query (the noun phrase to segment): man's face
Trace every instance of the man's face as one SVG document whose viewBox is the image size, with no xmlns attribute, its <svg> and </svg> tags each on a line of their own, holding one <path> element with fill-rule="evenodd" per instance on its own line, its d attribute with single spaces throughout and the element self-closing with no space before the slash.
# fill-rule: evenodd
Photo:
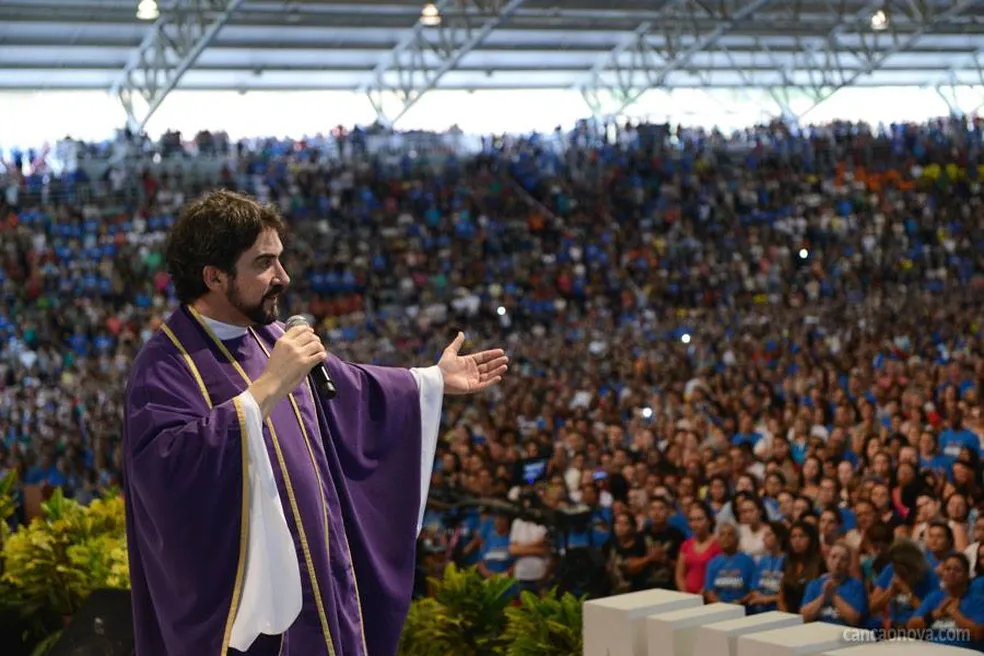
<svg viewBox="0 0 984 656">
<path fill-rule="evenodd" d="M 242 254 L 236 264 L 236 273 L 227 282 L 225 291 L 227 302 L 251 322 L 258 325 L 268 325 L 278 318 L 278 303 L 279 297 L 290 283 L 290 279 L 280 262 L 283 247 L 279 236 L 275 230 L 264 230 L 251 248 Z"/>
<path fill-rule="evenodd" d="M 820 484 L 818 498 L 820 503 L 825 506 L 833 503 L 836 495 L 836 485 L 831 479 L 823 479 Z"/>
</svg>

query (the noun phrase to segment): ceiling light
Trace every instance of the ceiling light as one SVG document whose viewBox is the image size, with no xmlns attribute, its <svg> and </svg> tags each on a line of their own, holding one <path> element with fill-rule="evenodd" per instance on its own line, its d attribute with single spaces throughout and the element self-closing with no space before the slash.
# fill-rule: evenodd
<svg viewBox="0 0 984 656">
<path fill-rule="evenodd" d="M 880 31 L 887 29 L 888 25 L 888 18 L 886 14 L 883 10 L 879 10 L 873 14 L 870 20 L 870 23 L 873 30 Z"/>
<path fill-rule="evenodd" d="M 149 21 L 159 19 L 160 13 L 156 0 L 141 0 L 137 9 L 137 19 Z"/>
<path fill-rule="evenodd" d="M 440 25 L 441 19 L 438 7 L 433 3 L 427 3 L 423 8 L 421 15 L 420 21 L 422 25 L 430 27 Z"/>
</svg>

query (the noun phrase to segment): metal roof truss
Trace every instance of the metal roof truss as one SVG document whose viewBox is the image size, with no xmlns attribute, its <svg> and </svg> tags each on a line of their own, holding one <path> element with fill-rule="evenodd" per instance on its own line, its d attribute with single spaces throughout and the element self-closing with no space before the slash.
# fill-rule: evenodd
<svg viewBox="0 0 984 656">
<path fill-rule="evenodd" d="M 512 13 L 524 4 L 525 0 L 458 0 L 441 0 L 436 4 L 440 17 L 440 25 L 428 26 L 420 19 L 397 44 L 392 50 L 387 52 L 358 91 L 367 95 L 380 121 L 388 125 L 394 124 L 414 106 L 424 94 L 435 88 L 446 73 L 456 67 L 463 57 L 480 45 L 494 29 L 507 21 Z M 400 106 L 396 114 L 388 118 L 384 109 L 384 96 L 394 93 L 399 100 Z M 437 56 L 436 66 L 428 52 Z"/>
<path fill-rule="evenodd" d="M 111 95 L 118 96 L 126 112 L 130 129 L 140 132 L 187 70 L 192 67 L 200 55 L 243 2 L 243 0 L 177 0 L 173 7 L 163 12 L 133 54 L 110 91 Z M 141 96 L 148 105 L 141 112 L 134 105 L 134 94 Z"/>
</svg>

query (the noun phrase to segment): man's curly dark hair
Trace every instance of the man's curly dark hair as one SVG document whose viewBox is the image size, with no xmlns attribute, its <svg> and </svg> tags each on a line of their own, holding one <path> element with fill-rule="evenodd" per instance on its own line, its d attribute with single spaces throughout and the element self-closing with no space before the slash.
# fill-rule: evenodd
<svg viewBox="0 0 984 656">
<path fill-rule="evenodd" d="M 239 257 L 252 246 L 264 230 L 273 229 L 283 238 L 286 232 L 286 223 L 274 206 L 261 204 L 244 195 L 225 190 L 210 191 L 184 207 L 167 237 L 164 252 L 166 263 L 180 303 L 191 303 L 206 294 L 208 290 L 203 277 L 203 267 L 214 266 L 231 275 L 236 275 L 235 266 Z"/>
</svg>

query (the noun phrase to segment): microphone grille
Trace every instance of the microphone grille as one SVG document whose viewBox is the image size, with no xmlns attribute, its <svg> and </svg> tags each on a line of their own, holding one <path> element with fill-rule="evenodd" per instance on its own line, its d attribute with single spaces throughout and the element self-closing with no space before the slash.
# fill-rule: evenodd
<svg viewBox="0 0 984 656">
<path fill-rule="evenodd" d="M 305 326 L 309 325 L 305 317 L 301 315 L 293 315 L 287 319 L 285 326 L 287 330 L 300 326 Z"/>
</svg>

